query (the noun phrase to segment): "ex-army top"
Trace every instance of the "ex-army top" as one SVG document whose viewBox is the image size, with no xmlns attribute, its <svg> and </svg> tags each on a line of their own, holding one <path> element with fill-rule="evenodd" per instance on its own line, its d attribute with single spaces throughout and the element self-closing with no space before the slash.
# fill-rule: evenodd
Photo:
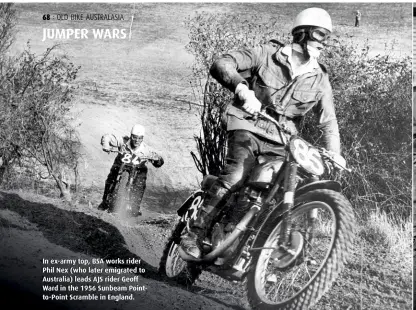
<svg viewBox="0 0 416 310">
<path fill-rule="evenodd" d="M 269 110 L 281 117 L 276 118 L 290 128 L 292 133 L 297 133 L 300 120 L 310 109 L 318 116 L 319 127 L 323 132 L 323 138 L 327 149 L 340 154 L 340 142 L 338 125 L 335 112 L 332 90 L 326 70 L 323 65 L 314 66 L 310 71 L 294 76 L 291 66 L 288 60 L 288 46 L 284 46 L 276 41 L 272 41 L 267 44 L 250 49 L 244 49 L 227 53 L 215 61 L 210 70 L 211 75 L 225 87 L 234 92 L 239 83 L 244 83 L 255 93 L 256 97 L 262 104 L 262 109 Z M 279 137 L 276 126 L 270 122 L 250 118 L 240 109 L 234 108 L 239 105 L 235 101 L 227 110 L 227 130 L 245 129 L 271 140 L 278 141 Z"/>
</svg>

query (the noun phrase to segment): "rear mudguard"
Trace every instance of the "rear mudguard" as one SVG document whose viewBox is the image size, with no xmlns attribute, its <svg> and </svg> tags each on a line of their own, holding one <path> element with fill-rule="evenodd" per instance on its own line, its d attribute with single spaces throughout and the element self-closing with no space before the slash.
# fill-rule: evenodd
<svg viewBox="0 0 416 310">
<path fill-rule="evenodd" d="M 338 182 L 330 180 L 324 180 L 320 181 L 317 181 L 306 184 L 298 188 L 295 193 L 295 198 L 306 193 L 307 192 L 318 189 L 327 189 L 332 190 L 337 192 L 341 192 L 341 186 Z M 258 230 L 256 235 L 254 244 L 255 244 L 259 233 L 262 231 L 262 227 L 270 221 L 274 223 L 278 223 L 283 213 L 284 213 L 281 207 L 283 201 L 280 201 L 278 205 L 274 209 L 265 219 L 260 226 Z"/>
<path fill-rule="evenodd" d="M 187 221 L 189 218 L 196 217 L 197 211 L 201 206 L 203 202 L 205 193 L 203 190 L 197 190 L 187 198 L 187 199 L 177 211 L 177 214 L 181 217 L 181 221 Z"/>
</svg>

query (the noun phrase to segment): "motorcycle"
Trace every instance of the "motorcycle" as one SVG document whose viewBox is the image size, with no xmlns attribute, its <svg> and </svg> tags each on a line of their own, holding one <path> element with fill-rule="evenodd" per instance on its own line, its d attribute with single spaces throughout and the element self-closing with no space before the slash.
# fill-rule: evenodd
<svg viewBox="0 0 416 310">
<path fill-rule="evenodd" d="M 140 210 L 140 206 L 136 206 L 137 203 L 134 198 L 134 187 L 133 182 L 141 169 L 145 168 L 145 164 L 147 161 L 157 159 L 154 157 L 140 157 L 134 154 L 120 150 L 110 149 L 109 153 L 117 153 L 121 163 L 118 169 L 117 179 L 112 184 L 109 190 L 108 201 L 109 208 L 108 210 L 110 213 L 115 212 L 119 213 L 126 217 L 136 216 L 141 214 Z"/>
<path fill-rule="evenodd" d="M 350 203 L 342 193 L 340 183 L 330 180 L 318 179 L 335 166 L 340 170 L 351 172 L 345 165 L 345 160 L 340 156 L 321 148 L 315 147 L 296 135 L 282 134 L 285 144 L 285 159 L 274 156 L 259 156 L 258 162 L 240 190 L 236 191 L 225 201 L 221 212 L 214 220 L 203 243 L 203 256 L 198 260 L 187 254 L 180 248 L 180 238 L 190 219 L 195 218 L 203 202 L 205 194 L 217 177 L 208 175 L 203 178 L 200 189 L 194 192 L 177 211 L 179 218 L 165 247 L 158 270 L 166 279 L 188 286 L 192 285 L 202 271 L 208 271 L 230 281 L 246 282 L 246 292 L 250 306 L 254 309 L 306 309 L 314 305 L 329 289 L 341 271 L 352 249 L 355 232 L 355 222 L 353 209 Z M 259 116 L 272 121 L 284 132 L 285 128 L 267 114 L 261 112 Z"/>
</svg>

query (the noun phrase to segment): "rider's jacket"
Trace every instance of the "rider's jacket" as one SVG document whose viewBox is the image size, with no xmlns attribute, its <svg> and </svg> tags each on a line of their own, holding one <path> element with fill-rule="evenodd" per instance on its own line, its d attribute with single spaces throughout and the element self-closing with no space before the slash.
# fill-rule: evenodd
<svg viewBox="0 0 416 310">
<path fill-rule="evenodd" d="M 121 138 L 119 138 L 112 134 L 104 134 L 101 139 L 101 143 L 103 150 L 109 150 L 112 148 L 116 148 L 123 153 L 132 154 L 136 155 L 140 158 L 147 157 L 155 158 L 149 161 L 157 168 L 160 167 L 164 164 L 163 158 L 152 148 L 145 143 L 141 142 L 140 146 L 133 149 L 131 146 L 129 137 L 125 136 Z M 115 160 L 114 165 L 121 165 L 124 154 L 119 154 Z"/>
<path fill-rule="evenodd" d="M 322 130 L 324 142 L 328 150 L 340 153 L 340 142 L 338 125 L 334 107 L 332 90 L 326 69 L 323 65 L 317 63 L 310 70 L 294 77 L 289 58 L 292 50 L 290 45 L 284 46 L 279 42 L 272 40 L 269 44 L 261 45 L 251 49 L 244 49 L 226 54 L 215 61 L 210 70 L 211 75 L 225 87 L 234 92 L 239 83 L 244 83 L 255 93 L 256 97 L 262 104 L 263 109 L 287 128 L 287 134 L 296 134 L 302 117 L 310 110 L 314 111 L 318 118 L 318 127 Z M 248 130 L 258 135 L 277 142 L 282 143 L 280 132 L 272 122 L 260 118 L 256 119 L 239 108 L 239 103 L 236 99 L 232 104 L 229 104 L 224 115 L 228 131 L 240 129 Z"/>
</svg>

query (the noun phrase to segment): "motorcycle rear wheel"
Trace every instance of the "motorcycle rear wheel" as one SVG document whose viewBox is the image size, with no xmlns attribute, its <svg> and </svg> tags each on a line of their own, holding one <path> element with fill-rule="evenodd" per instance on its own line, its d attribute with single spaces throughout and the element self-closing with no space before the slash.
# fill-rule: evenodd
<svg viewBox="0 0 416 310">
<path fill-rule="evenodd" d="M 181 233 L 185 229 L 186 225 L 184 222 L 179 222 L 174 228 L 170 237 L 164 249 L 163 254 L 159 266 L 159 273 L 161 274 L 168 280 L 187 287 L 192 286 L 202 272 L 201 268 L 197 264 L 189 262 L 185 262 L 179 255 L 179 246 Z"/>
<path fill-rule="evenodd" d="M 287 309 L 296 310 L 307 309 L 314 305 L 329 289 L 341 271 L 346 260 L 352 248 L 355 229 L 353 209 L 348 200 L 341 194 L 332 190 L 318 189 L 306 193 L 295 199 L 295 206 L 293 210 L 292 230 L 301 234 L 304 241 L 300 253 L 289 266 L 281 267 L 276 250 L 270 249 L 277 246 L 281 224 L 272 220 L 266 221 L 253 247 L 269 247 L 265 249 L 254 252 L 251 269 L 247 277 L 247 294 L 250 305 L 254 309 Z M 308 215 L 312 209 L 320 209 L 312 234 L 311 229 L 307 229 L 311 222 Z"/>
</svg>

